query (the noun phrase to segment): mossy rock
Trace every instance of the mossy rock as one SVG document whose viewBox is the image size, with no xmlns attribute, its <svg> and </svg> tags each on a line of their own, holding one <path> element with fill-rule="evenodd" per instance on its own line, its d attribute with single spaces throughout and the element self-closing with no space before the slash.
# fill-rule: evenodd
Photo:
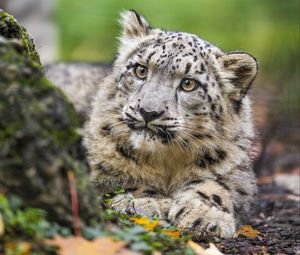
<svg viewBox="0 0 300 255">
<path fill-rule="evenodd" d="M 97 215 L 98 211 L 95 197 L 88 181 L 89 170 L 78 129 L 80 128 L 79 120 L 73 106 L 58 88 L 56 88 L 45 78 L 39 62 L 38 55 L 35 51 L 33 42 L 11 16 L 1 12 L 0 27 L 0 192 L 15 194 L 23 199 L 26 205 L 42 208 L 48 211 L 49 218 L 66 226 L 71 226 L 72 218 L 70 195 L 70 186 L 67 176 L 69 171 L 75 172 L 79 194 L 79 207 L 81 219 L 86 222 L 92 217 Z"/>
<path fill-rule="evenodd" d="M 7 13 L 0 9 L 0 35 L 5 38 L 10 39 L 17 39 L 21 41 L 28 55 L 32 58 L 33 62 L 36 66 L 40 66 L 41 64 L 40 60 L 39 55 L 35 49 L 35 46 L 32 39 L 28 34 L 25 28 L 19 25 L 15 18 Z"/>
</svg>

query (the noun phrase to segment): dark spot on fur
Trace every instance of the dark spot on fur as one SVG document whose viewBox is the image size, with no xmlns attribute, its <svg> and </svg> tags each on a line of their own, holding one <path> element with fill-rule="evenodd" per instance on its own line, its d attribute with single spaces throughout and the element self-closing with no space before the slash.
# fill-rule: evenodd
<svg viewBox="0 0 300 255">
<path fill-rule="evenodd" d="M 238 114 L 240 113 L 241 105 L 242 105 L 242 101 L 238 100 L 232 100 L 232 105 L 235 113 Z"/>
<path fill-rule="evenodd" d="M 210 233 L 211 232 L 215 232 L 217 230 L 218 226 L 219 225 L 213 225 L 213 226 L 209 228 Z"/>
<path fill-rule="evenodd" d="M 138 121 L 135 117 L 130 114 L 126 112 L 125 113 L 126 117 L 130 119 L 132 121 Z"/>
<path fill-rule="evenodd" d="M 129 187 L 131 188 L 127 188 L 126 187 L 125 192 L 130 192 L 128 193 L 134 192 L 139 189 L 136 187 Z"/>
<path fill-rule="evenodd" d="M 158 191 L 154 190 L 144 190 L 143 193 L 150 196 L 158 194 Z"/>
<path fill-rule="evenodd" d="M 233 208 L 234 214 L 237 218 L 238 217 L 241 215 L 242 211 L 242 207 L 235 204 L 234 204 Z"/>
<path fill-rule="evenodd" d="M 119 144 L 116 145 L 116 150 L 124 157 L 130 160 L 132 160 L 137 163 L 137 161 L 135 157 L 134 156 L 134 152 L 133 147 L 129 145 L 126 146 Z"/>
<path fill-rule="evenodd" d="M 199 184 L 204 182 L 204 180 L 200 179 L 196 179 L 198 180 L 193 180 L 186 183 L 185 186 L 187 186 Z"/>
<path fill-rule="evenodd" d="M 215 202 L 220 206 L 222 205 L 222 201 L 221 197 L 215 194 L 214 195 L 213 193 L 212 198 L 214 201 Z"/>
<path fill-rule="evenodd" d="M 207 84 L 205 83 L 201 83 L 201 86 L 205 93 L 207 93 Z"/>
<path fill-rule="evenodd" d="M 139 32 L 135 27 L 132 31 L 133 33 L 133 35 L 138 36 Z"/>
<path fill-rule="evenodd" d="M 230 213 L 229 209 L 225 207 L 222 207 L 222 211 L 227 212 L 225 213 Z"/>
<path fill-rule="evenodd" d="M 110 135 L 111 133 L 111 128 L 112 130 L 111 124 L 108 124 L 106 125 L 101 128 L 102 132 L 103 135 L 106 136 Z"/>
<path fill-rule="evenodd" d="M 110 100 L 114 99 L 116 95 L 116 91 L 113 91 L 107 95 L 107 99 Z"/>
<path fill-rule="evenodd" d="M 198 219 L 194 221 L 192 225 L 192 229 L 196 228 L 202 224 L 203 220 L 200 218 L 198 218 Z"/>
<path fill-rule="evenodd" d="M 204 154 L 197 162 L 198 166 L 202 167 L 202 168 L 206 167 L 210 165 L 215 165 L 213 164 L 219 163 L 225 159 L 227 155 L 228 154 L 224 151 L 220 149 L 219 149 L 215 151 L 215 154 L 208 152 L 208 151 L 204 153 Z"/>
<path fill-rule="evenodd" d="M 249 195 L 247 192 L 241 189 L 236 189 L 236 190 L 240 195 L 245 196 Z"/>
<path fill-rule="evenodd" d="M 214 112 L 216 109 L 216 105 L 214 104 L 211 105 L 211 110 Z"/>
<path fill-rule="evenodd" d="M 187 63 L 185 70 L 185 74 L 186 74 L 190 71 L 191 67 L 191 63 Z"/>
<path fill-rule="evenodd" d="M 217 149 L 219 150 L 216 150 L 216 153 L 218 157 L 219 161 L 223 161 L 227 156 L 227 152 L 221 149 Z"/>
<path fill-rule="evenodd" d="M 226 190 L 230 191 L 230 189 L 228 185 L 223 181 L 225 180 L 220 179 L 216 179 L 215 181 Z"/>
<path fill-rule="evenodd" d="M 137 19 L 140 26 L 143 27 L 143 23 L 140 16 L 135 10 L 131 9 L 129 10 L 134 13 Z"/>
<path fill-rule="evenodd" d="M 150 60 L 155 53 L 155 51 L 151 52 L 147 58 L 146 63 L 148 64 Z"/>
<path fill-rule="evenodd" d="M 96 169 L 102 172 L 109 172 L 110 171 L 110 167 L 107 166 L 102 163 L 98 163 L 95 167 Z"/>
<path fill-rule="evenodd" d="M 224 67 L 226 68 L 230 66 L 231 65 L 236 64 L 238 60 L 236 59 L 229 59 L 231 60 L 226 60 L 222 63 L 224 63 Z"/>
<path fill-rule="evenodd" d="M 207 195 L 200 191 L 195 192 L 202 198 L 207 199 L 205 200 L 209 200 L 209 197 Z"/>
<path fill-rule="evenodd" d="M 206 165 L 205 161 L 201 160 L 199 160 L 198 159 L 197 164 L 200 168 L 205 168 L 206 166 Z"/>
<path fill-rule="evenodd" d="M 184 212 L 186 208 L 184 207 L 182 208 L 177 212 L 175 216 L 175 220 L 179 218 Z"/>
</svg>

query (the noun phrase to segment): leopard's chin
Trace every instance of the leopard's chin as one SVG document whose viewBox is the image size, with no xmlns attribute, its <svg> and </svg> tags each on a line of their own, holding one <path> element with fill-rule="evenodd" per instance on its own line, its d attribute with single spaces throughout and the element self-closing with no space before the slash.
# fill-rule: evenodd
<svg viewBox="0 0 300 255">
<path fill-rule="evenodd" d="M 176 131 L 170 131 L 153 127 L 145 125 L 141 126 L 136 126 L 128 125 L 131 130 L 132 134 L 133 134 L 137 137 L 141 137 L 145 142 L 159 142 L 163 144 L 167 144 L 170 143 L 175 136 Z"/>
<path fill-rule="evenodd" d="M 137 129 L 133 129 L 131 130 L 130 141 L 133 147 L 137 150 L 142 150 L 151 152 L 155 152 L 160 151 L 160 148 L 162 148 L 171 144 L 173 138 L 164 136 L 164 135 L 157 132 L 149 128 L 141 128 Z"/>
</svg>

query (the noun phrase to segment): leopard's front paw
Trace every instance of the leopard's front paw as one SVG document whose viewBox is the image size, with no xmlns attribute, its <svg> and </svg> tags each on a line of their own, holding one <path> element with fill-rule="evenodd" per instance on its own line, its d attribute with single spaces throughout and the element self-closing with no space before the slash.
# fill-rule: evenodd
<svg viewBox="0 0 300 255">
<path fill-rule="evenodd" d="M 156 200 L 152 198 L 140 198 L 133 200 L 131 205 L 133 209 L 135 214 L 140 214 L 145 216 L 149 218 L 156 216 L 161 218 L 162 217 L 162 213 L 160 207 L 160 206 Z"/>
<path fill-rule="evenodd" d="M 191 235 L 194 240 L 199 240 L 204 239 L 210 236 L 232 237 L 236 230 L 235 223 L 234 219 L 232 214 L 223 211 L 215 207 L 211 207 L 203 203 L 199 203 L 199 200 L 197 204 L 192 203 L 186 206 L 176 206 L 171 209 L 168 217 L 174 225 Z"/>
<path fill-rule="evenodd" d="M 138 214 L 143 215 L 150 218 L 154 216 L 162 217 L 162 213 L 161 212 L 159 203 L 154 199 L 152 198 L 134 198 L 132 195 L 128 194 L 122 194 L 113 198 L 112 201 L 111 208 L 124 213 L 128 215 L 134 215 Z"/>
</svg>

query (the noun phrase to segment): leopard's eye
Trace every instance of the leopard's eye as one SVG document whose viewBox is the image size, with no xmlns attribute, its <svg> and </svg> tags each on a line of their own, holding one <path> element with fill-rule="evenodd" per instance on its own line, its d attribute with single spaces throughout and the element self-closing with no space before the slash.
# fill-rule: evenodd
<svg viewBox="0 0 300 255">
<path fill-rule="evenodd" d="M 187 92 L 188 92 L 192 91 L 196 89 L 199 83 L 196 80 L 192 79 L 187 79 L 189 78 L 185 79 L 182 80 L 180 85 L 182 89 L 183 90 Z"/>
<path fill-rule="evenodd" d="M 137 64 L 134 70 L 134 72 L 137 78 L 141 79 L 145 79 L 147 76 L 148 71 L 147 67 L 138 64 L 138 66 Z"/>
</svg>

